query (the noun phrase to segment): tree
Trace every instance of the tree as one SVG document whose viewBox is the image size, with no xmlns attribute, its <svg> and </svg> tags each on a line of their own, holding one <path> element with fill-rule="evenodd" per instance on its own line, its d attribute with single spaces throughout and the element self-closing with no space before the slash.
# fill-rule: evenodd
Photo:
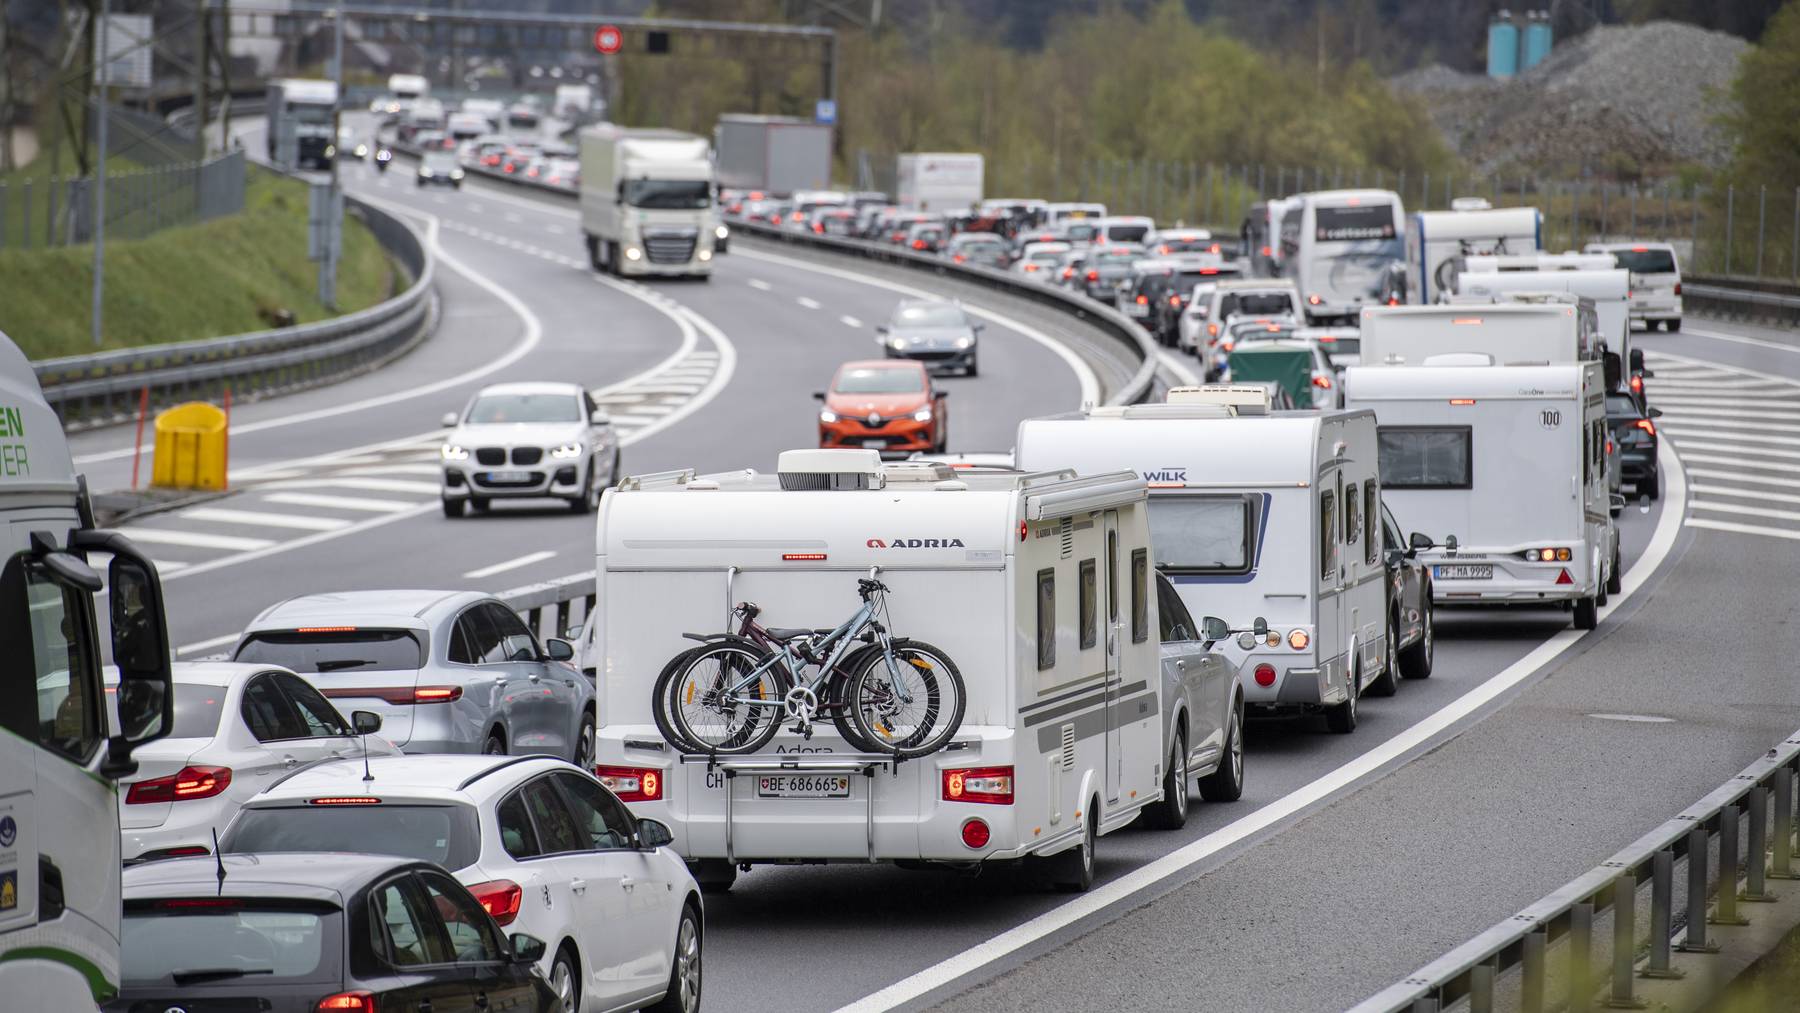
<svg viewBox="0 0 1800 1013">
<path fill-rule="evenodd" d="M 1731 175 L 1736 180 L 1787 186 L 1800 182 L 1800 4 L 1788 4 L 1770 21 L 1759 45 L 1745 52 L 1731 90 L 1731 108 L 1722 119 L 1736 141 Z"/>
</svg>

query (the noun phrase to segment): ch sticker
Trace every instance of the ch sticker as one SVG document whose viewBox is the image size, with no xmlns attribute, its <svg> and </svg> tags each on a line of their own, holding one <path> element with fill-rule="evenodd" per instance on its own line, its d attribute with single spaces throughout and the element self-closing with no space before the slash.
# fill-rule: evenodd
<svg viewBox="0 0 1800 1013">
<path fill-rule="evenodd" d="M 17 887 L 17 870 L 10 870 L 0 874 L 0 911 L 10 910 L 16 908 L 18 904 Z"/>
</svg>

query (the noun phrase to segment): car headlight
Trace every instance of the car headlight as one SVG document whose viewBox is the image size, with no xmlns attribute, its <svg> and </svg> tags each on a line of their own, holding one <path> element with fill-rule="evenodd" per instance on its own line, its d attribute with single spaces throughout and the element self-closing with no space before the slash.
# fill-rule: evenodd
<svg viewBox="0 0 1800 1013">
<path fill-rule="evenodd" d="M 835 413 L 829 410 L 821 410 L 819 413 L 819 421 L 822 423 L 834 423 L 839 420 L 839 416 Z"/>
<path fill-rule="evenodd" d="M 907 346 L 907 342 L 902 338 L 892 338 L 889 343 L 891 348 L 895 350 L 904 350 Z"/>
<path fill-rule="evenodd" d="M 729 237 L 729 228 L 722 224 L 715 228 L 715 236 L 722 241 Z"/>
<path fill-rule="evenodd" d="M 928 406 L 915 411 L 912 416 L 913 420 L 919 422 L 929 422 L 932 418 L 932 408 Z"/>
<path fill-rule="evenodd" d="M 458 445 L 446 444 L 441 449 L 441 454 L 444 460 L 451 461 L 463 461 L 468 459 L 470 455 L 468 449 Z"/>
<path fill-rule="evenodd" d="M 584 449 L 578 442 L 556 447 L 550 450 L 550 456 L 555 459 L 569 459 L 579 457 Z"/>
<path fill-rule="evenodd" d="M 635 261 L 642 259 L 642 251 L 636 247 L 628 247 L 625 251 L 625 255 L 628 260 Z"/>
<path fill-rule="evenodd" d="M 957 339 L 955 344 L 958 349 L 966 349 L 972 347 L 976 340 L 971 336 L 965 336 Z"/>
<path fill-rule="evenodd" d="M 697 259 L 702 262 L 710 261 L 713 254 L 711 250 L 702 249 L 697 252 Z"/>
<path fill-rule="evenodd" d="M 463 177 L 464 173 L 462 169 L 458 168 L 451 171 L 450 175 L 452 179 L 459 179 Z"/>
<path fill-rule="evenodd" d="M 430 171 L 424 167 L 421 167 L 418 171 L 418 175 L 421 177 L 429 177 Z"/>
</svg>

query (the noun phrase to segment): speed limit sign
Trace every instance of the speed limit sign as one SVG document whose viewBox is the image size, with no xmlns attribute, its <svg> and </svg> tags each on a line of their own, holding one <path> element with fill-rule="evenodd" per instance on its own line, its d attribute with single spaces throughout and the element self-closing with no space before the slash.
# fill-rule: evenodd
<svg viewBox="0 0 1800 1013">
<path fill-rule="evenodd" d="M 622 34 L 620 29 L 613 25 L 601 25 L 594 33 L 594 45 L 597 52 L 603 55 L 615 55 L 622 49 Z"/>
</svg>

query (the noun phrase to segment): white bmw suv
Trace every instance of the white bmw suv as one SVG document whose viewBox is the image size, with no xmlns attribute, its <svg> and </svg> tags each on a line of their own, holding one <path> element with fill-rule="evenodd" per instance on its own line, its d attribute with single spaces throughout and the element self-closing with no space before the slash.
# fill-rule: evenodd
<svg viewBox="0 0 1800 1013">
<path fill-rule="evenodd" d="M 453 873 L 509 933 L 524 933 L 548 943 L 540 967 L 570 1013 L 590 1013 L 641 1008 L 660 1013 L 695 1013 L 700 1007 L 703 913 L 700 892 L 682 860 L 666 847 L 671 835 L 662 823 L 633 817 L 616 796 L 585 770 L 556 758 L 432 755 L 371 758 L 366 773 L 360 759 L 330 762 L 304 769 L 271 785 L 243 807 L 220 841 L 220 853 L 299 852 L 355 852 L 399 855 L 434 862 Z"/>
<path fill-rule="evenodd" d="M 561 499 L 577 514 L 596 510 L 602 491 L 619 477 L 620 445 L 609 418 L 582 386 L 573 383 L 501 383 L 480 390 L 461 413 L 446 413 L 441 423 L 450 430 L 441 449 L 443 510 L 447 517 L 461 517 L 465 504 L 479 514 L 496 499 Z"/>
</svg>

